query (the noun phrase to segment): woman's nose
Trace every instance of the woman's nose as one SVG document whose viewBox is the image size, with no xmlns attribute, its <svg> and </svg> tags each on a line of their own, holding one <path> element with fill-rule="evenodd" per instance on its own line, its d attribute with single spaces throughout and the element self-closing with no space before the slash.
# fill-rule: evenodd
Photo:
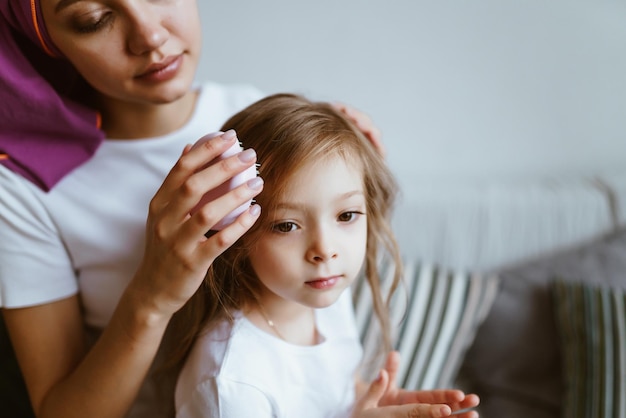
<svg viewBox="0 0 626 418">
<path fill-rule="evenodd" d="M 137 56 L 157 49 L 163 45 L 167 40 L 169 36 L 169 31 L 163 26 L 163 17 L 158 13 L 147 10 L 143 10 L 131 15 L 131 23 L 132 27 L 129 34 L 128 45 L 130 51 Z"/>
</svg>

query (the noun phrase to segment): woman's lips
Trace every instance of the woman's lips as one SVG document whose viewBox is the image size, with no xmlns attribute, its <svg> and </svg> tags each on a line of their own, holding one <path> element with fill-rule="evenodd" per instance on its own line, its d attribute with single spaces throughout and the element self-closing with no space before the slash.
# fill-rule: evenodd
<svg viewBox="0 0 626 418">
<path fill-rule="evenodd" d="M 136 77 L 139 80 L 151 82 L 161 82 L 170 80 L 176 76 L 182 64 L 183 59 L 183 55 L 181 54 L 176 56 L 170 57 L 160 63 L 151 65 L 146 71 Z"/>
<path fill-rule="evenodd" d="M 314 280 L 305 282 L 306 285 L 315 289 L 319 289 L 320 290 L 332 288 L 339 280 L 341 276 L 332 276 L 332 277 L 316 279 Z"/>
</svg>

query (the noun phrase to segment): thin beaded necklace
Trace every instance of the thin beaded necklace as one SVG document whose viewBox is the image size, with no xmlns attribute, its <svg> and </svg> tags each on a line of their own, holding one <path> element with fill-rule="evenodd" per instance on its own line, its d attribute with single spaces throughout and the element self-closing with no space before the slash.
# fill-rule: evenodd
<svg viewBox="0 0 626 418">
<path fill-rule="evenodd" d="M 269 317 L 266 312 L 264 308 L 261 304 L 258 304 L 260 313 L 263 317 L 268 325 L 281 340 L 286 341 L 287 341 L 282 335 L 279 331 L 274 323 Z"/>
<path fill-rule="evenodd" d="M 276 326 L 272 319 L 270 319 L 262 304 L 258 303 L 259 311 L 267 324 L 280 339 L 288 343 L 288 341 L 280 332 Z M 317 327 L 315 325 L 315 316 L 313 312 L 314 328 L 314 340 L 317 341 L 319 336 L 318 335 Z"/>
</svg>

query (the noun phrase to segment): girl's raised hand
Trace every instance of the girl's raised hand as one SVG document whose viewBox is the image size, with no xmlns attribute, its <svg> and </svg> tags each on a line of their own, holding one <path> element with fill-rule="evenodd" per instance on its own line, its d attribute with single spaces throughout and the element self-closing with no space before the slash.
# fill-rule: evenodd
<svg viewBox="0 0 626 418">
<path fill-rule="evenodd" d="M 350 418 L 431 418 L 446 417 L 451 415 L 452 411 L 448 405 L 440 404 L 417 403 L 381 406 L 380 402 L 386 392 L 389 385 L 389 374 L 383 368 L 376 380 L 373 381 L 365 393 L 356 403 Z"/>
<path fill-rule="evenodd" d="M 478 412 L 470 410 L 479 404 L 479 397 L 473 394 L 465 395 L 461 390 L 427 390 L 411 391 L 398 388 L 396 383 L 397 373 L 400 362 L 400 355 L 396 350 L 388 354 L 384 368 L 377 379 L 369 387 L 365 395 L 359 400 L 352 418 L 362 417 L 373 418 L 388 416 L 395 417 L 409 417 L 413 418 L 424 417 L 444 417 L 452 415 L 459 418 L 478 418 Z"/>
<path fill-rule="evenodd" d="M 151 313 L 161 315 L 166 319 L 183 306 L 198 288 L 213 260 L 238 239 L 253 225 L 260 213 L 260 207 L 254 204 L 231 224 L 207 238 L 205 234 L 227 214 L 256 196 L 263 188 L 262 178 L 254 178 L 206 204 L 190 215 L 190 211 L 194 208 L 205 194 L 256 163 L 256 153 L 250 149 L 207 166 L 208 162 L 213 161 L 237 141 L 235 131 L 229 131 L 205 142 L 200 146 L 192 148 L 188 145 L 151 201 L 147 221 L 145 253 L 137 273 L 127 290 L 135 295 L 134 299 Z"/>
</svg>

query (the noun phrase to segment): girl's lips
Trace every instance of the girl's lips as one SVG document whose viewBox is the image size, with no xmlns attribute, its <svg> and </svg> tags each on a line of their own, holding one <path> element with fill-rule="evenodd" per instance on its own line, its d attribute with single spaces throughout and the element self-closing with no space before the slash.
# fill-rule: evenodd
<svg viewBox="0 0 626 418">
<path fill-rule="evenodd" d="M 137 79 L 150 82 L 160 82 L 167 81 L 175 77 L 182 64 L 183 56 L 182 54 L 168 58 L 162 62 L 151 66 L 143 73 L 137 76 Z"/>
<path fill-rule="evenodd" d="M 305 282 L 306 285 L 315 289 L 322 290 L 332 288 L 339 280 L 341 276 L 332 276 L 334 277 L 322 278 Z"/>
</svg>

